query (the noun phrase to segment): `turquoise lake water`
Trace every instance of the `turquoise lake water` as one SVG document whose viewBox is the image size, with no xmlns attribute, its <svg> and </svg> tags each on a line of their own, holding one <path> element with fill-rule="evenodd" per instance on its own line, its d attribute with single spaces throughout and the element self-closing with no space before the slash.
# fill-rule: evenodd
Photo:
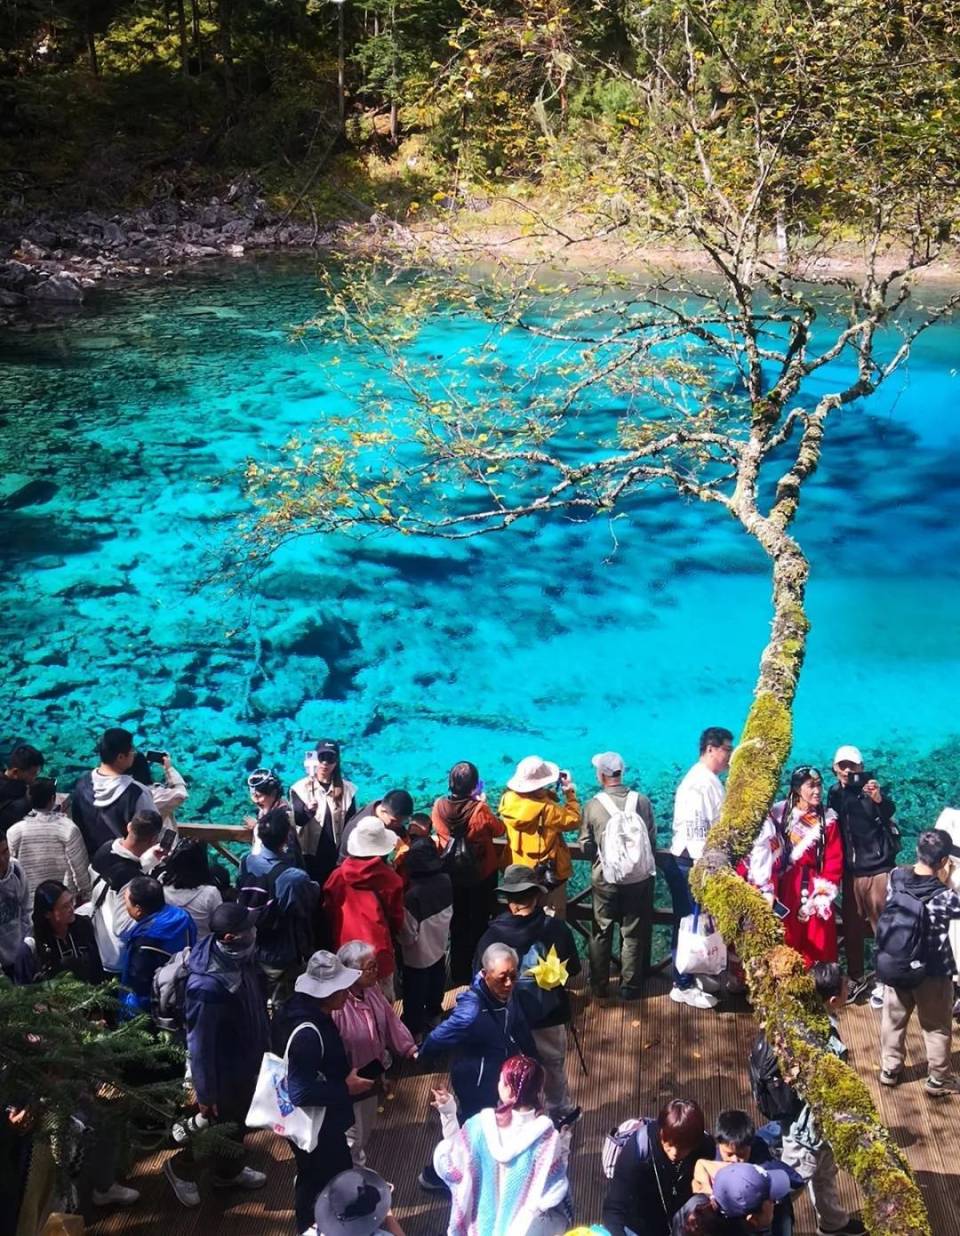
<svg viewBox="0 0 960 1236">
<path fill-rule="evenodd" d="M 755 545 L 711 510 L 658 496 L 614 524 L 557 519 L 456 546 L 388 535 L 378 542 L 311 538 L 286 548 L 238 597 L 219 584 L 199 588 L 245 509 L 238 479 L 246 457 L 268 458 L 290 435 L 348 407 L 365 365 L 333 342 L 292 342 L 289 330 L 316 311 L 320 295 L 315 275 L 303 261 L 265 261 L 191 273 L 173 281 L 104 296 L 83 317 L 0 340 L 2 599 L 0 637 L 9 650 L 1 738 L 28 738 L 49 753 L 52 768 L 67 781 L 91 763 L 96 734 L 107 725 L 128 725 L 144 745 L 168 748 L 194 790 L 185 817 L 235 823 L 244 804 L 244 774 L 259 764 L 275 765 L 289 781 L 301 773 L 303 753 L 318 736 L 342 738 L 345 767 L 367 797 L 401 783 L 423 804 L 445 788 L 445 770 L 459 758 L 474 759 L 490 787 L 500 787 L 519 757 L 535 752 L 556 760 L 588 786 L 592 752 L 616 747 L 664 814 L 675 778 L 696 756 L 696 736 L 707 723 L 739 728 L 747 710 L 770 617 L 767 564 Z M 796 758 L 826 764 L 837 743 L 856 742 L 885 779 L 910 783 L 905 799 L 920 827 L 937 806 L 960 802 L 960 534 L 958 326 L 949 324 L 924 335 L 905 369 L 866 407 L 844 409 L 834 421 L 822 469 L 805 492 L 796 530 L 814 565 L 808 600 L 813 629 L 796 710 Z M 461 321 L 440 342 L 451 354 L 481 338 L 487 327 Z M 589 412 L 596 428 L 612 415 L 600 404 Z"/>
</svg>

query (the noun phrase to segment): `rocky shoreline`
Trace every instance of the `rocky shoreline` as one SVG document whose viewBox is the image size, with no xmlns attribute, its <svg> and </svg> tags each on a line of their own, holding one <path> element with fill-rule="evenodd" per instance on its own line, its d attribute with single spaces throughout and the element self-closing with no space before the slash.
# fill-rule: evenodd
<svg viewBox="0 0 960 1236">
<path fill-rule="evenodd" d="M 331 243 L 335 230 L 323 231 L 315 221 L 309 225 L 270 209 L 256 182 L 244 179 L 230 185 L 223 195 L 198 204 L 170 198 L 130 212 L 107 214 L 90 211 L 74 214 L 42 214 L 19 226 L 13 221 L 0 224 L 0 326 L 22 317 L 79 307 L 94 288 L 113 281 L 167 275 L 187 265 L 213 258 L 240 258 L 257 251 L 316 247 Z"/>
</svg>

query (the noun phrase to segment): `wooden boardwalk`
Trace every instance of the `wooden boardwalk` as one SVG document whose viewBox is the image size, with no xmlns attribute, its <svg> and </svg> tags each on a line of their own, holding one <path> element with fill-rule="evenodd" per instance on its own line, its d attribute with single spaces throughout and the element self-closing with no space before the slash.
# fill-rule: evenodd
<svg viewBox="0 0 960 1236">
<path fill-rule="evenodd" d="M 575 1136 L 570 1170 L 577 1222 L 599 1221 L 606 1182 L 599 1165 L 603 1134 L 629 1115 L 652 1114 L 672 1095 L 697 1098 L 711 1122 L 723 1107 L 740 1106 L 753 1111 L 745 1064 L 756 1029 L 744 1001 L 728 1003 L 718 1012 L 701 1012 L 670 1002 L 665 979 L 650 979 L 646 999 L 630 1004 L 577 998 L 576 1022 L 591 1075 L 584 1077 L 571 1044 L 567 1069 L 575 1099 L 585 1110 Z M 930 1101 L 923 1092 L 922 1045 L 914 1023 L 910 1038 L 907 1079 L 897 1090 L 884 1089 L 878 1083 L 878 1014 L 865 1007 L 848 1008 L 842 1016 L 842 1030 L 854 1063 L 873 1091 L 881 1112 L 916 1172 L 930 1212 L 934 1236 L 960 1236 L 960 1096 Z M 89 1228 L 97 1236 L 122 1236 L 162 1232 L 167 1236 L 293 1236 L 292 1160 L 281 1140 L 262 1133 L 252 1140 L 251 1164 L 268 1172 L 267 1188 L 252 1194 L 206 1192 L 202 1207 L 192 1212 L 179 1206 L 159 1171 L 167 1152 L 139 1162 L 129 1180 L 144 1193 L 139 1206 L 107 1213 Z M 438 1117 L 428 1108 L 429 1090 L 446 1076 L 412 1069 L 398 1081 L 394 1098 L 386 1102 L 368 1152 L 369 1164 L 395 1184 L 395 1210 L 409 1236 L 441 1236 L 446 1230 L 447 1204 L 418 1189 L 416 1175 L 429 1158 L 439 1132 Z M 797 1236 L 812 1236 L 816 1226 L 805 1196 L 797 1202 Z M 855 1186 L 844 1176 L 841 1187 L 851 1212 L 858 1209 Z"/>
</svg>

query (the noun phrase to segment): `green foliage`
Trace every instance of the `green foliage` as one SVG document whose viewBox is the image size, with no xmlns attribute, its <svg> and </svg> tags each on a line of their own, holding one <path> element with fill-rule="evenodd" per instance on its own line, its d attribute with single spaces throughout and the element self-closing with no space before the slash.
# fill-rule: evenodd
<svg viewBox="0 0 960 1236">
<path fill-rule="evenodd" d="M 109 1029 L 119 1011 L 114 984 L 93 988 L 66 975 L 48 983 L 19 987 L 0 980 L 0 1105 L 30 1109 L 37 1134 L 50 1142 L 56 1161 L 61 1164 L 72 1139 L 71 1117 L 83 1111 L 94 1128 L 110 1130 L 118 1145 L 130 1146 L 140 1125 L 149 1124 L 166 1132 L 182 1099 L 182 1051 L 157 1042 L 143 1016 Z"/>
</svg>

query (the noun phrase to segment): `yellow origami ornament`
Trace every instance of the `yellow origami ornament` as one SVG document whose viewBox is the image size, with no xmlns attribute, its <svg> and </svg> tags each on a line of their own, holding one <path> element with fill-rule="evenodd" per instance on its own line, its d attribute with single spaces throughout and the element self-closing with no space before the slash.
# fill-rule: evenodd
<svg viewBox="0 0 960 1236">
<path fill-rule="evenodd" d="M 540 988 L 550 990 L 564 985 L 569 977 L 567 964 L 558 957 L 555 946 L 551 945 L 548 954 L 525 972 L 532 977 Z"/>
</svg>

